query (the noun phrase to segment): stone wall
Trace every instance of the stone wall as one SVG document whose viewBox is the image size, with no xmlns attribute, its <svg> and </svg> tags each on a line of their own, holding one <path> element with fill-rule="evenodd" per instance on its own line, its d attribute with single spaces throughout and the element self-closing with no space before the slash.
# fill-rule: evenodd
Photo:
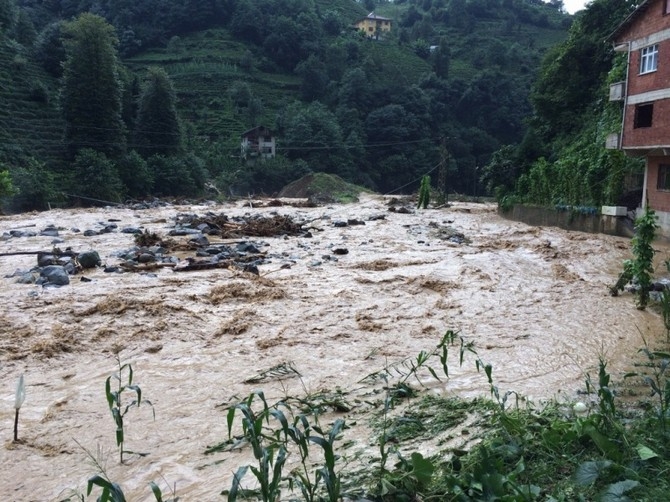
<svg viewBox="0 0 670 502">
<path fill-rule="evenodd" d="M 506 212 L 499 210 L 499 214 L 505 218 L 535 226 L 544 226 L 557 227 L 567 230 L 594 233 L 600 233 L 625 237 L 633 237 L 633 223 L 631 219 L 626 217 L 606 216 L 598 214 L 584 214 L 569 210 L 558 210 L 551 208 L 537 206 L 515 205 L 512 209 Z"/>
</svg>

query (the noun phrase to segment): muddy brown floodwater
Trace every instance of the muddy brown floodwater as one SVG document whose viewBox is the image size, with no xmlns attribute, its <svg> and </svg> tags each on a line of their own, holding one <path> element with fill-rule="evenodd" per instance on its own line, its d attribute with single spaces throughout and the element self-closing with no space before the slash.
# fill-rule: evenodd
<svg viewBox="0 0 670 502">
<path fill-rule="evenodd" d="M 269 214 L 273 211 L 310 224 L 313 237 L 248 238 L 268 257 L 260 267 L 260 277 L 231 268 L 182 272 L 164 268 L 147 273 L 105 273 L 101 267 L 73 276 L 70 284 L 61 288 L 19 284 L 6 275 L 35 266 L 34 255 L 0 256 L 0 439 L 0 499 L 4 501 L 56 501 L 71 490 L 85 491 L 86 479 L 96 473 L 82 447 L 95 454 L 99 449 L 109 477 L 121 485 L 130 501 L 154 500 L 147 486 L 152 479 L 164 487 L 175 484 L 182 501 L 221 500 L 220 491 L 229 488 L 233 471 L 248 461 L 247 451 L 204 455 L 205 448 L 227 438 L 225 411 L 218 405 L 262 387 L 270 402 L 283 396 L 356 387 L 363 377 L 397 361 L 434 348 L 447 330 L 455 330 L 474 345 L 482 360 L 493 365 L 494 378 L 501 391 L 513 390 L 536 402 L 549 398 L 576 399 L 586 373 L 597 368 L 598 356 L 605 355 L 614 379 L 622 375 L 645 335 L 651 341 L 663 333 L 662 322 L 656 313 L 637 311 L 630 293 L 613 299 L 607 292 L 630 253 L 629 239 L 528 226 L 501 218 L 492 204 L 456 203 L 450 208 L 402 213 L 388 211 L 387 199 L 365 194 L 358 204 L 304 208 L 287 206 L 255 209 L 243 202 L 215 205 L 172 206 L 143 210 L 113 208 L 60 210 L 0 217 L 0 233 L 20 228 L 38 231 L 52 224 L 60 228 L 61 248 L 69 247 L 76 251 L 97 250 L 107 266 L 119 263 L 114 253 L 134 246 L 133 236 L 118 231 L 85 238 L 83 231 L 112 221 L 166 235 L 177 213 Z M 105 401 L 104 381 L 115 371 L 114 350 L 135 369 L 135 380 L 155 406 L 155 422 L 149 408 L 131 409 L 126 418 L 126 447 L 149 453 L 146 457 L 129 456 L 126 465 L 119 465 L 115 451 L 114 425 Z M 470 359 L 461 367 L 452 360 L 448 382 L 425 378 L 430 391 L 456 396 L 488 395 L 486 381 Z M 0 241 L 0 253 L 49 250 L 53 237 L 14 237 Z M 303 378 L 246 385 L 243 381 L 278 364 L 290 362 Z M 20 414 L 19 444 L 12 444 L 15 384 L 20 373 L 25 373 L 27 397 Z M 370 444 L 372 439 L 353 427 L 344 436 Z M 332 223 L 356 218 L 366 224 L 337 227 Z M 334 255 L 334 248 L 347 248 L 348 254 Z M 461 233 L 466 241 L 448 238 Z"/>
</svg>

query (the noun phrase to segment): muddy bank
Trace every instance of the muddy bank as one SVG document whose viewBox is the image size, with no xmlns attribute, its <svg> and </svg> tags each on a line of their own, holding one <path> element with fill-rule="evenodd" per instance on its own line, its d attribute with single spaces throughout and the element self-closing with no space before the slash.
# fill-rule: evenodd
<svg viewBox="0 0 670 502">
<path fill-rule="evenodd" d="M 58 210 L 0 218 L 0 234 L 16 229 L 36 231 L 0 241 L 1 253 L 70 248 L 75 251 L 97 250 L 103 263 L 72 276 L 68 285 L 56 287 L 16 283 L 16 271 L 35 267 L 35 255 L 0 257 L 0 389 L 1 478 L 0 499 L 23 501 L 55 500 L 68 489 L 85 489 L 85 481 L 96 472 L 75 440 L 94 453 L 99 447 L 111 478 L 121 484 L 130 500 L 152 500 L 147 485 L 150 480 L 175 483 L 182 500 L 219 500 L 218 492 L 229 487 L 233 471 L 248 460 L 245 452 L 204 456 L 205 448 L 226 438 L 225 413 L 220 405 L 262 387 L 269 399 L 309 392 L 357 389 L 360 379 L 388 364 L 433 348 L 447 330 L 455 330 L 474 344 L 481 359 L 493 365 L 496 382 L 502 391 L 514 390 L 533 400 L 555 397 L 572 399 L 583 386 L 584 374 L 596 367 L 599 355 L 607 357 L 614 379 L 624 373 L 630 357 L 641 344 L 641 333 L 650 340 L 663 335 L 662 322 L 655 313 L 637 311 L 629 294 L 613 299 L 607 292 L 630 252 L 628 239 L 534 227 L 501 219 L 492 205 L 458 203 L 442 210 L 391 212 L 384 198 L 364 195 L 359 204 L 304 207 L 235 204 L 125 209 Z M 179 272 L 170 267 L 128 272 L 120 266 L 123 251 L 135 246 L 135 234 L 121 231 L 128 226 L 167 237 L 179 214 L 209 214 L 239 216 L 291 217 L 306 233 L 246 238 L 262 256 L 255 274 L 236 266 Z M 155 422 L 149 409 L 132 410 L 127 417 L 127 448 L 150 453 L 119 467 L 115 453 L 114 428 L 104 395 L 105 380 L 115 370 L 117 350 L 124 362 L 133 363 L 136 381 L 155 406 Z M 487 383 L 471 361 L 460 368 L 453 362 L 448 382 L 425 381 L 432 392 L 468 396 L 488 393 Z M 21 413 L 20 444 L 11 444 L 15 381 L 24 372 L 28 394 Z M 302 377 L 245 384 L 260 372 L 289 361 Z M 231 238 L 208 234 L 209 246 L 231 245 Z M 347 430 L 345 437 L 370 442 L 363 431 Z M 192 251 L 185 248 L 170 253 L 179 261 L 191 256 Z M 39 235 L 49 224 L 58 229 L 58 235 Z M 117 226 L 108 232 L 87 232 L 107 227 L 111 222 Z M 186 243 L 193 235 L 172 237 Z M 338 416 L 355 416 L 356 409 Z M 663 249 L 658 260 L 668 258 Z"/>
</svg>

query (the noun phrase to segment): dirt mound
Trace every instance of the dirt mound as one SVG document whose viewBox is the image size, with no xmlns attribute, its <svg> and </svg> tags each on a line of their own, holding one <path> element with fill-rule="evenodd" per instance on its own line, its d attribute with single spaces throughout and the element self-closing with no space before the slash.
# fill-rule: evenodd
<svg viewBox="0 0 670 502">
<path fill-rule="evenodd" d="M 279 198 L 308 198 L 316 202 L 322 202 L 326 203 L 337 202 L 343 203 L 350 202 L 358 202 L 358 195 L 366 189 L 346 182 L 338 176 L 324 173 L 315 173 L 307 175 L 302 178 L 291 183 L 283 188 L 279 194 Z"/>
</svg>

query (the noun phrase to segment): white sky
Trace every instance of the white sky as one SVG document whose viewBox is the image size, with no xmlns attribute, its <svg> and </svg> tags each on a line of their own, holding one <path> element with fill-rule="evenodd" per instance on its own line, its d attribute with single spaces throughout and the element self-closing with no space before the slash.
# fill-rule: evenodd
<svg viewBox="0 0 670 502">
<path fill-rule="evenodd" d="M 564 8 L 568 13 L 573 14 L 577 11 L 583 9 L 585 5 L 590 0 L 563 0 Z"/>
</svg>

